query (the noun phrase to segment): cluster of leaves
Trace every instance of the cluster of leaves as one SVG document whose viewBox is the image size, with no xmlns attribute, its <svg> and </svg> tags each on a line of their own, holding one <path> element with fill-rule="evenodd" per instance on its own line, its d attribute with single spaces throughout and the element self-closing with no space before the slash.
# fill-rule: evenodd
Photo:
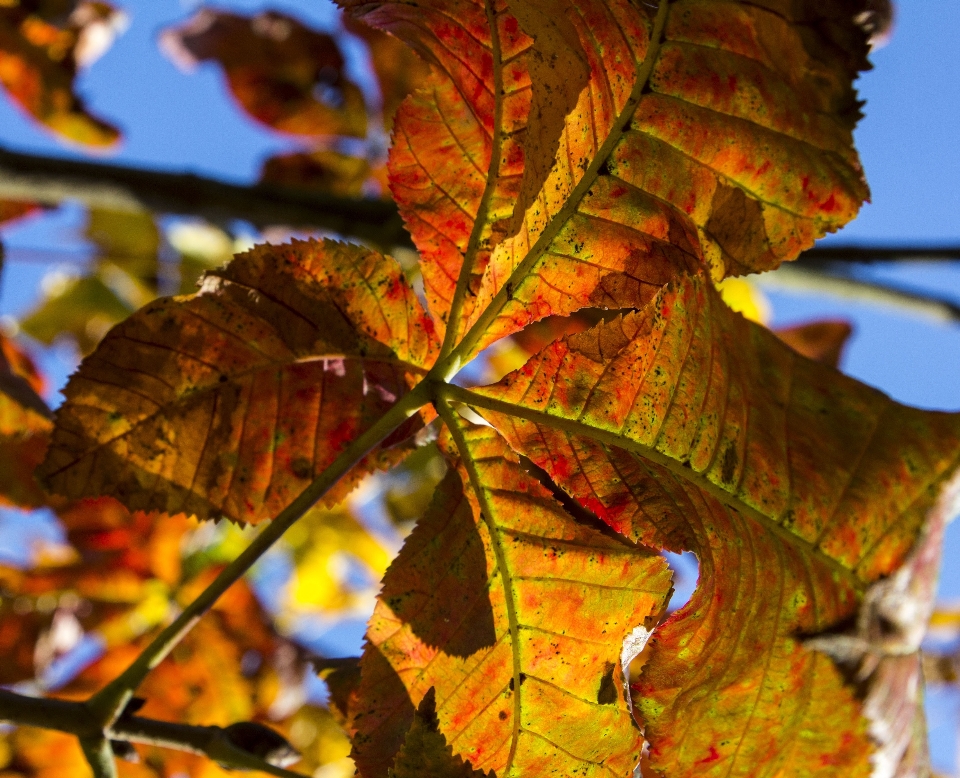
<svg viewBox="0 0 960 778">
<path fill-rule="evenodd" d="M 302 151 L 275 156 L 264 163 L 260 180 L 295 188 L 320 189 L 342 195 L 377 194 L 386 188 L 385 149 L 392 118 L 404 97 L 427 73 L 427 68 L 415 54 L 394 38 L 346 17 L 340 30 L 325 34 L 309 29 L 294 18 L 277 12 L 267 12 L 251 17 L 205 8 L 183 25 L 163 32 L 161 46 L 176 63 L 189 72 L 203 61 L 214 61 L 222 67 L 229 89 L 241 108 L 257 121 L 277 131 L 302 137 L 306 145 Z M 342 51 L 344 39 L 359 38 L 368 48 L 378 94 L 372 95 L 350 77 Z"/>
<path fill-rule="evenodd" d="M 324 498 L 323 527 L 349 536 L 372 568 L 382 570 L 387 559 L 337 506 L 372 471 L 405 466 L 434 439 L 446 471 L 399 554 L 386 569 L 359 669 L 328 674 L 334 708 L 362 777 L 628 775 L 637 767 L 659 775 L 921 775 L 926 761 L 919 642 L 929 614 L 942 534 L 956 495 L 960 416 L 909 409 L 831 368 L 846 332 L 835 324 L 777 335 L 731 309 L 731 277 L 773 269 L 851 219 L 868 193 L 851 139 L 860 108 L 851 82 L 867 64 L 872 4 L 863 0 L 663 0 L 654 6 L 627 0 L 343 1 L 350 31 L 369 41 L 384 90 L 382 113 L 409 88 L 397 38 L 413 47 L 431 68 L 393 117 L 387 180 L 419 253 L 424 293 L 419 296 L 396 260 L 367 248 L 326 240 L 259 246 L 204 274 L 198 293 L 155 299 L 94 340 L 52 424 L 29 402 L 32 372 L 8 355 L 0 398 L 1 452 L 24 473 L 3 494 L 19 504 L 50 504 L 60 513 L 79 559 L 4 577 L 14 605 L 49 596 L 83 628 L 107 635 L 108 653 L 63 691 L 82 699 L 118 673 L 169 603 L 190 599 L 216 569 L 171 562 L 193 522 L 224 518 L 251 525 L 283 515 L 306 489 Z M 299 159 L 329 170 L 326 152 L 368 132 L 359 87 L 349 81 L 330 39 L 272 13 L 252 19 L 206 10 L 164 40 L 179 56 L 220 61 L 235 97 L 252 116 L 282 131 L 341 138 Z M 266 719 L 279 693 L 281 668 L 263 660 L 221 694 L 222 655 L 291 656 L 245 588 L 234 589 L 141 688 L 157 716 L 191 720 Z M 673 580 L 661 551 L 696 553 L 701 568 L 698 588 L 686 606 L 668 613 Z M 499 380 L 466 389 L 453 378 L 488 348 L 511 338 Z M 25 605 L 0 618 L 0 635 L 56 633 Z M 329 578 L 302 579 L 303 597 L 334 607 Z M 321 538 L 293 542 L 299 556 L 330 558 Z M 6 684 L 32 675 L 34 651 L 18 656 Z M 24 740 L 13 769 L 37 775 Z M 146 766 L 162 772 L 173 758 L 151 752 Z M 75 614 L 77 592 L 89 608 Z"/>
</svg>

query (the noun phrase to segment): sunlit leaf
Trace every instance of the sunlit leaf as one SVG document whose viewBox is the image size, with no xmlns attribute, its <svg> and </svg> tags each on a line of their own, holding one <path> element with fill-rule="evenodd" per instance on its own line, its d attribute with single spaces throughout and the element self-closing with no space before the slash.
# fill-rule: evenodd
<svg viewBox="0 0 960 778">
<path fill-rule="evenodd" d="M 390 556 L 383 544 L 364 527 L 345 505 L 329 510 L 315 509 L 298 522 L 284 537 L 292 552 L 294 570 L 289 586 L 288 606 L 296 612 L 314 609 L 331 612 L 349 609 L 363 603 L 366 597 L 347 586 L 346 575 L 349 558 L 361 563 L 373 580 L 378 582 L 386 570 Z"/>
<path fill-rule="evenodd" d="M 462 462 L 446 476 L 428 513 L 411 534 L 387 574 L 369 629 L 359 691 L 364 706 L 355 718 L 354 756 L 364 778 L 384 777 L 414 721 L 414 712 L 431 688 L 435 691 L 439 732 L 472 767 L 501 776 L 550 774 L 628 774 L 639 758 L 641 742 L 625 699 L 620 661 L 624 639 L 638 626 L 655 624 L 670 588 L 670 573 L 660 557 L 574 521 L 518 463 L 505 444 L 491 429 L 458 423 L 453 435 Z"/>
<path fill-rule="evenodd" d="M 866 65 L 866 36 L 855 27 L 853 3 L 827 11 L 811 1 L 781 12 L 744 3 L 683 0 L 662 9 L 624 2 L 561 3 L 542 16 L 535 3 L 517 0 L 500 9 L 494 37 L 482 5 L 463 1 L 453 15 L 425 0 L 415 4 L 386 3 L 372 10 L 356 2 L 363 19 L 407 38 L 441 69 L 430 89 L 418 92 L 400 111 L 391 159 L 393 191 L 425 261 L 424 273 L 434 314 L 444 319 L 464 255 L 476 274 L 465 327 L 484 317 L 484 345 L 536 319 L 590 305 L 616 308 L 642 304 L 673 276 L 706 264 L 717 277 L 774 267 L 853 217 L 866 194 L 850 133 L 859 110 L 850 81 Z M 520 52 L 529 47 L 534 36 L 532 62 L 553 74 L 535 77 Z M 816 18 L 819 34 L 803 23 Z M 484 311 L 492 300 L 496 317 Z"/>
<path fill-rule="evenodd" d="M 51 451 L 42 470 L 55 490 L 70 496 L 111 494 L 132 508 L 194 513 L 201 518 L 222 516 L 253 523 L 280 511 L 352 440 L 391 406 L 427 364 L 432 352 L 431 326 L 395 261 L 370 251 L 327 241 L 261 247 L 239 257 L 229 266 L 208 276 L 200 293 L 188 298 L 161 298 L 111 332 L 67 386 Z M 373 453 L 359 472 L 389 460 L 390 452 Z M 342 482 L 335 496 L 342 497 L 355 478 Z"/>
<path fill-rule="evenodd" d="M 789 760 L 794 775 L 848 774 L 871 749 L 857 699 L 831 661 L 802 647 L 798 636 L 822 631 L 852 616 L 867 585 L 899 569 L 926 523 L 934 501 L 960 460 L 960 416 L 901 407 L 880 393 L 799 356 L 763 328 L 748 322 L 724 305 L 708 283 L 690 281 L 667 290 L 645 310 L 558 340 L 496 386 L 482 390 L 481 412 L 524 454 L 546 470 L 560 485 L 619 532 L 655 548 L 697 553 L 701 580 L 692 600 L 655 631 L 650 657 L 635 688 L 654 767 L 670 775 L 754 775 Z M 762 717 L 777 717 L 777 728 L 754 726 Z"/>
<path fill-rule="evenodd" d="M 160 246 L 160 234 L 153 216 L 148 212 L 116 211 L 100 208 L 92 208 L 89 213 L 85 232 L 87 237 L 97 245 L 98 261 L 114 264 L 156 292 L 158 270 L 158 253 Z"/>
<path fill-rule="evenodd" d="M 92 351 L 111 327 L 127 318 L 135 309 L 102 279 L 99 274 L 76 279 L 68 279 L 24 318 L 20 323 L 23 332 L 48 346 L 64 335 L 70 335 L 75 339 L 81 352 L 86 354 Z"/>
<path fill-rule="evenodd" d="M 437 2 L 345 0 L 348 13 L 413 45 L 433 74 L 398 110 L 390 161 L 391 187 L 420 255 L 431 321 L 396 261 L 362 248 L 329 242 L 260 247 L 207 274 L 197 295 L 155 301 L 113 329 L 70 382 L 42 474 L 57 493 L 116 495 L 125 506 L 255 523 L 275 515 L 420 380 L 433 405 L 389 433 L 327 498 L 331 505 L 375 467 L 396 463 L 436 433 L 449 469 L 425 459 L 377 482 L 443 477 L 424 513 L 422 488 L 407 490 L 398 518 L 422 516 L 384 577 L 360 667 L 321 665 L 362 778 L 416 774 L 629 775 L 636 769 L 663 776 L 907 776 L 925 760 L 918 651 L 960 454 L 960 416 L 908 409 L 826 365 L 810 361 L 723 302 L 765 319 L 748 284 L 725 278 L 775 267 L 853 217 L 867 193 L 850 135 L 860 110 L 851 82 L 866 65 L 872 13 L 866 1 L 763 0 Z M 248 588 L 236 585 L 148 680 L 154 712 L 191 721 L 275 717 L 303 663 L 278 637 Z M 248 19 L 208 10 L 165 39 L 195 60 L 218 59 L 247 110 L 273 127 L 301 133 L 347 86 L 335 42 L 274 13 Z M 90 618 L 105 635 L 120 634 L 132 617 L 159 624 L 165 595 L 182 606 L 209 584 L 229 554 L 193 554 L 190 563 L 163 570 L 125 532 L 159 533 L 160 517 L 141 513 L 112 528 L 69 526 L 81 561 L 119 559 Z M 349 564 L 383 570 L 385 551 L 346 510 L 315 512 L 292 536 L 295 600 L 327 610 L 357 604 Z M 687 605 L 666 616 L 672 580 L 661 551 L 693 552 L 701 564 L 699 585 Z M 79 696 L 102 686 L 130 661 L 136 646 L 118 644 L 69 688 Z M 73 568 L 67 563 L 7 583 L 22 596 L 63 591 Z M 486 370 L 501 371 L 530 357 L 493 386 L 464 390 Z M 151 542 L 170 549 L 178 536 L 175 528 Z M 323 149 L 359 149 L 325 139 Z M 352 767 L 340 758 L 326 772 Z"/>
<path fill-rule="evenodd" d="M 355 774 L 355 766 L 349 757 L 350 743 L 342 729 L 327 709 L 311 705 L 306 705 L 281 726 L 291 743 L 303 757 L 294 768 L 297 772 L 315 776 L 320 768 L 325 768 L 321 774 L 325 778 L 352 778 Z"/>
<path fill-rule="evenodd" d="M 451 7 L 449 3 L 386 3 L 372 10 L 360 1 L 342 4 L 366 23 L 388 30 L 412 46 L 440 71 L 402 105 L 397 114 L 390 157 L 391 189 L 424 260 L 424 277 L 432 313 L 444 323 L 465 254 L 476 285 L 491 250 L 516 212 L 521 214 L 543 182 L 557 148 L 560 130 L 545 125 L 550 118 L 557 122 L 565 108 L 572 108 L 587 75 L 582 60 L 580 73 L 552 73 L 544 54 L 505 9 L 497 12 L 497 29 L 493 34 L 483 4 L 465 0 Z M 531 99 L 543 104 L 544 92 L 554 90 L 565 96 L 527 130 Z M 535 67 L 541 80 L 531 93 L 530 49 L 537 50 Z M 529 173 L 524 173 L 524 156 L 528 158 Z"/>
<path fill-rule="evenodd" d="M 223 68 L 230 90 L 240 105 L 250 116 L 277 130 L 300 135 L 341 135 L 364 137 L 367 124 L 367 112 L 361 90 L 347 76 L 344 70 L 345 62 L 333 37 L 312 30 L 288 15 L 269 11 L 250 17 L 204 7 L 182 26 L 168 29 L 161 36 L 160 45 L 176 63 L 188 70 L 205 61 L 213 60 Z"/>
</svg>

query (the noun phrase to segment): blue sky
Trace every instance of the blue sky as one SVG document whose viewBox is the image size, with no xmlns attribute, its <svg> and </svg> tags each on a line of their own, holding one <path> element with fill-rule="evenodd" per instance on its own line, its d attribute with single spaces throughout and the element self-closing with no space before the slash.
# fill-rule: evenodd
<svg viewBox="0 0 960 778">
<path fill-rule="evenodd" d="M 873 197 L 854 224 L 829 240 L 837 242 L 960 243 L 960 149 L 956 143 L 960 121 L 960 82 L 952 55 L 960 28 L 960 2 L 901 0 L 891 42 L 872 56 L 876 67 L 859 81 L 867 112 L 856 136 Z M 131 26 L 106 55 L 81 78 L 80 87 L 95 112 L 122 125 L 126 138 L 109 161 L 174 170 L 187 170 L 241 182 L 253 180 L 263 158 L 294 144 L 250 122 L 231 102 L 214 67 L 202 67 L 192 76 L 183 75 L 158 52 L 153 42 L 160 28 L 188 17 L 198 3 L 173 0 L 119 0 L 131 16 Z M 771 293 L 775 323 L 786 324 L 824 316 L 849 318 L 857 328 L 844 365 L 845 371 L 887 392 L 900 401 L 928 408 L 960 410 L 960 325 L 944 325 L 827 297 Z M 18 249 L 49 249 L 65 242 L 76 248 L 82 210 L 69 206 L 52 215 L 1 233 L 11 255 L 0 294 L 0 315 L 22 313 L 35 299 L 38 282 L 52 264 L 17 261 Z M 0 144 L 8 148 L 45 154 L 72 155 L 79 153 L 45 134 L 0 96 Z M 940 265 L 872 269 L 876 276 L 960 300 L 960 268 Z M 944 769 L 954 762 L 956 719 L 956 699 L 948 695 L 933 695 L 934 759 Z M 221 4 L 242 10 L 283 9 L 319 26 L 333 23 L 332 7 L 322 0 L 260 2 L 237 0 Z M 948 540 L 942 594 L 946 599 L 960 598 L 960 523 L 953 525 Z"/>
</svg>

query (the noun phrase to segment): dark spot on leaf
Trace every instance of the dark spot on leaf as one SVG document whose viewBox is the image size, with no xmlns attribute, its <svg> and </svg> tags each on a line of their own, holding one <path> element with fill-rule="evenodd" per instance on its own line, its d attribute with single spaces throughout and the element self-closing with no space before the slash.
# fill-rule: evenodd
<svg viewBox="0 0 960 778">
<path fill-rule="evenodd" d="M 598 704 L 605 705 L 617 704 L 618 699 L 617 685 L 614 677 L 615 665 L 612 663 L 607 663 L 598 689 L 597 700 Z"/>
<path fill-rule="evenodd" d="M 296 457 L 291 463 L 291 471 L 298 479 L 307 479 L 311 477 L 313 469 L 312 464 L 309 459 L 302 457 Z"/>
<path fill-rule="evenodd" d="M 731 441 L 727 446 L 724 452 L 721 465 L 721 480 L 725 483 L 731 483 L 737 468 L 738 460 L 735 444 Z"/>
</svg>

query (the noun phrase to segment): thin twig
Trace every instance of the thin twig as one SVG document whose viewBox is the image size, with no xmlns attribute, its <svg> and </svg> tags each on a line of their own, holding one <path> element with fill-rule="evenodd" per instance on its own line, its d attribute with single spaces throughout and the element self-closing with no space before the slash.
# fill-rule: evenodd
<svg viewBox="0 0 960 778">
<path fill-rule="evenodd" d="M 86 703 L 50 698 L 36 698 L 0 689 L 0 721 L 19 726 L 30 726 L 56 730 L 77 736 L 97 777 L 117 774 L 106 772 L 109 752 L 109 764 L 114 765 L 112 750 L 109 745 L 110 739 L 156 746 L 206 756 L 228 767 L 240 769 L 256 770 L 284 778 L 304 778 L 301 774 L 271 764 L 231 743 L 222 727 L 186 725 L 133 716 L 123 716 L 105 733 L 98 729 L 98 723 Z"/>
<path fill-rule="evenodd" d="M 326 230 L 372 243 L 382 248 L 412 245 L 395 206 L 390 200 L 339 197 L 325 192 L 313 192 L 266 184 L 243 186 L 190 174 L 170 173 L 131 167 L 24 154 L 0 148 L 0 199 L 23 200 L 54 206 L 65 200 L 76 200 L 87 206 L 132 211 L 148 211 L 197 216 L 218 223 L 244 219 L 259 228 L 275 225 Z"/>
<path fill-rule="evenodd" d="M 907 245 L 899 246 L 875 244 L 849 244 L 834 246 L 818 246 L 803 253 L 799 259 L 805 264 L 814 264 L 826 262 L 859 263 L 951 261 L 960 260 L 960 246 L 911 246 Z"/>
<path fill-rule="evenodd" d="M 0 148 L 0 198 L 56 205 L 65 200 L 76 200 L 86 205 L 128 210 L 148 210 L 201 217 L 220 223 L 242 218 L 258 227 L 276 225 L 327 230 L 389 248 L 395 246 L 413 247 L 393 201 L 343 197 L 266 184 L 242 186 L 200 176 L 21 153 Z M 839 262 L 867 263 L 960 260 L 960 246 L 942 246 L 848 244 L 833 246 L 819 246 L 801 254 L 800 263 Z"/>
<path fill-rule="evenodd" d="M 823 270 L 789 264 L 781 266 L 776 272 L 753 277 L 757 284 L 768 290 L 788 290 L 833 295 L 844 299 L 876 304 L 943 323 L 960 322 L 960 305 L 948 299 L 895 286 L 852 277 L 843 273 L 839 275 Z"/>
<path fill-rule="evenodd" d="M 98 723 L 107 728 L 117 721 L 136 689 L 150 671 L 160 663 L 225 591 L 245 574 L 253 565 L 282 535 L 285 531 L 321 499 L 335 484 L 371 450 L 428 401 L 432 386 L 429 381 L 423 381 L 406 395 L 370 428 L 345 449 L 304 491 L 267 526 L 241 554 L 228 565 L 206 589 L 169 625 L 151 642 L 128 668 L 87 702 Z"/>
</svg>

